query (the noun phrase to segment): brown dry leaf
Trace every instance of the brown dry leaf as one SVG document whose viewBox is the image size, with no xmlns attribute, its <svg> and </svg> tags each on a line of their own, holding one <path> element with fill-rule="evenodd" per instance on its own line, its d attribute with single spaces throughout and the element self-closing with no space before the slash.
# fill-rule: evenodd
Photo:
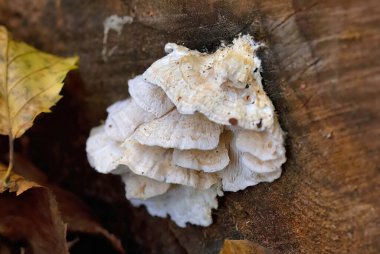
<svg viewBox="0 0 380 254">
<path fill-rule="evenodd" d="M 39 185 L 34 182 L 27 180 L 22 176 L 11 173 L 9 182 L 7 187 L 8 189 L 0 194 L 0 235 L 12 243 L 24 248 L 26 253 L 43 254 L 51 254 L 53 249 L 55 254 L 67 254 L 68 250 L 66 242 L 66 226 L 63 222 L 53 195 L 48 189 Z M 1 165 L 0 170 L 0 175 L 5 174 L 5 166 Z"/>
<path fill-rule="evenodd" d="M 67 228 L 69 232 L 78 233 L 82 233 L 92 235 L 98 235 L 103 237 L 109 241 L 115 250 L 120 253 L 124 253 L 124 251 L 120 241 L 112 234 L 102 227 L 99 223 L 93 216 L 89 208 L 78 198 L 73 194 L 53 184 L 49 183 L 45 175 L 29 161 L 20 156 L 16 155 L 15 158 L 15 167 L 14 171 L 40 184 L 49 188 L 54 194 L 58 203 L 58 208 L 61 213 L 62 218 L 65 223 L 67 223 Z"/>
<path fill-rule="evenodd" d="M 107 230 L 100 226 L 99 222 L 95 219 L 88 207 L 79 199 L 73 194 L 60 188 L 55 186 L 51 188 L 57 199 L 59 208 L 62 214 L 63 221 L 67 223 L 69 232 L 79 233 L 83 233 L 91 235 L 98 235 L 103 237 L 109 241 L 117 252 L 124 253 L 123 247 L 117 237 L 107 231 Z"/>
<path fill-rule="evenodd" d="M 50 108 L 62 97 L 59 94 L 62 88 L 64 79 L 68 71 L 76 68 L 78 57 L 62 58 L 39 51 L 25 43 L 13 41 L 5 27 L 0 26 L 0 134 L 9 135 L 12 139 L 21 136 L 27 129 L 31 127 L 36 116 L 42 112 L 50 112 Z"/>
<path fill-rule="evenodd" d="M 220 254 L 272 254 L 274 253 L 270 250 L 265 248 L 257 244 L 247 240 L 230 240 L 226 239 L 220 252 Z"/>
</svg>

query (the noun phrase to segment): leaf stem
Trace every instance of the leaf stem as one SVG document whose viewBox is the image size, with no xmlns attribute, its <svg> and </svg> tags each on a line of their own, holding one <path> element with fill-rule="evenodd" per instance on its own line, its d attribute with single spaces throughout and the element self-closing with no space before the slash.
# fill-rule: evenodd
<svg viewBox="0 0 380 254">
<path fill-rule="evenodd" d="M 13 168 L 14 162 L 14 139 L 12 133 L 10 133 L 9 136 L 9 160 L 8 167 L 6 173 L 3 178 L 3 182 L 4 186 L 7 186 L 9 180 L 10 174 Z"/>
<path fill-rule="evenodd" d="M 9 101 L 8 76 L 8 72 L 9 70 L 6 66 L 5 70 L 4 81 L 5 86 L 4 91 L 5 99 L 4 97 L 6 108 L 7 118 L 8 122 L 8 126 L 9 146 L 9 157 L 8 168 L 5 175 L 4 175 L 2 184 L 5 188 L 8 184 L 10 174 L 13 168 L 14 156 L 14 138 L 12 128 L 12 120 L 10 114 Z M 7 40 L 5 55 L 5 63 L 8 64 L 9 56 L 9 46 L 10 48 L 9 37 Z"/>
</svg>

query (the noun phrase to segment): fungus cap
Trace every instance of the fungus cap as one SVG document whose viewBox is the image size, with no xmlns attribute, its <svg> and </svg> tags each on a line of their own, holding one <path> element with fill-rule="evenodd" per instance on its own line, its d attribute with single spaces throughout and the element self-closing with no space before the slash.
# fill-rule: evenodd
<svg viewBox="0 0 380 254">
<path fill-rule="evenodd" d="M 105 130 L 107 135 L 112 139 L 120 142 L 124 141 L 132 135 L 137 127 L 141 124 L 155 119 L 155 115 L 144 110 L 131 98 L 125 100 L 117 102 L 107 108 L 108 116 L 105 123 Z"/>
<path fill-rule="evenodd" d="M 113 140 L 108 137 L 104 129 L 104 125 L 91 129 L 90 136 L 87 140 L 86 145 L 87 158 L 91 166 L 101 173 L 110 173 L 118 167 L 119 161 L 123 156 L 123 152 L 120 148 L 120 144 Z"/>
<path fill-rule="evenodd" d="M 173 161 L 176 165 L 187 168 L 196 170 L 200 170 L 206 172 L 214 172 L 222 170 L 228 165 L 229 161 L 228 151 L 226 141 L 226 135 L 221 135 L 220 141 L 218 145 L 215 149 L 209 150 L 199 150 L 195 149 L 187 150 L 174 149 L 173 154 Z"/>
<path fill-rule="evenodd" d="M 158 146 L 168 148 L 189 149 L 210 150 L 216 148 L 219 142 L 219 137 L 224 128 L 216 123 L 210 121 L 200 113 L 198 113 L 187 115 L 180 114 L 177 110 L 173 110 L 164 116 L 141 125 L 136 130 L 133 136 L 139 143 L 151 146 Z"/>
<path fill-rule="evenodd" d="M 145 176 L 137 175 L 129 171 L 125 171 L 121 176 L 125 186 L 126 196 L 127 199 L 140 199 L 144 200 L 156 196 L 161 195 L 168 191 L 171 185 L 167 183 L 154 180 Z"/>
<path fill-rule="evenodd" d="M 209 226 L 212 222 L 212 218 L 211 209 L 215 209 L 218 207 L 217 196 L 222 194 L 217 184 L 208 189 L 204 190 L 199 190 L 191 187 L 178 185 L 172 187 L 169 191 L 162 195 L 145 200 L 135 199 L 130 200 L 134 206 L 139 206 L 144 205 L 150 214 L 156 216 L 165 218 L 169 215 L 176 224 L 181 227 L 185 227 L 187 223 L 203 226 Z"/>
<path fill-rule="evenodd" d="M 201 189 L 206 189 L 218 182 L 218 178 L 215 174 L 202 172 L 203 171 L 195 171 L 177 166 L 172 163 L 172 149 L 168 149 L 156 146 L 149 146 L 143 145 L 134 140 L 127 140 L 122 146 L 124 153 L 124 157 L 120 160 L 120 164 L 125 165 L 135 174 L 142 175 L 161 182 L 179 184 Z"/>
<path fill-rule="evenodd" d="M 153 63 L 143 74 L 144 78 L 149 82 L 160 86 L 175 105 L 181 114 L 192 114 L 198 111 L 214 122 L 224 125 L 236 125 L 246 129 L 250 129 L 260 131 L 272 125 L 274 120 L 274 107 L 262 88 L 261 79 L 257 79 L 256 72 L 261 70 L 260 61 L 255 61 L 255 53 L 258 47 L 249 35 L 236 38 L 232 45 L 219 48 L 214 54 L 206 54 L 170 43 L 165 47 L 169 54 Z"/>
<path fill-rule="evenodd" d="M 160 117 L 166 113 L 174 107 L 174 105 L 166 95 L 164 91 L 159 87 L 150 83 L 145 81 L 141 74 L 128 81 L 128 86 L 130 95 L 139 107 L 148 112 L 153 114 L 157 117 Z"/>
</svg>

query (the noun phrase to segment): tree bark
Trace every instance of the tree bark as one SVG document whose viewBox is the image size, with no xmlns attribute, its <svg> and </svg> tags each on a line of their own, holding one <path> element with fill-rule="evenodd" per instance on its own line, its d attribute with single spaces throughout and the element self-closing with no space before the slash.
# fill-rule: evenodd
<svg viewBox="0 0 380 254">
<path fill-rule="evenodd" d="M 347 0 L 324 1 L 278 0 L 257 1 L 247 0 L 220 1 L 214 0 L 187 1 L 173 0 L 158 1 L 138 0 L 0 0 L 0 22 L 9 28 L 17 39 L 23 40 L 45 51 L 63 55 L 79 54 L 81 60 L 79 70 L 69 76 L 62 101 L 53 109 L 53 114 L 38 119 L 35 127 L 15 146 L 48 173 L 49 177 L 82 197 L 102 220 L 108 229 L 121 237 L 128 253 L 218 253 L 225 238 L 250 240 L 280 253 L 380 253 L 380 101 L 378 97 L 380 93 L 380 3 L 376 0 L 361 1 Z M 261 184 L 236 193 L 226 193 L 219 201 L 219 209 L 213 212 L 214 224 L 206 228 L 191 226 L 180 228 L 168 220 L 151 217 L 143 208 L 132 208 L 125 199 L 123 187 L 118 177 L 97 174 L 89 167 L 84 150 L 89 130 L 105 118 L 106 105 L 128 96 L 127 80 L 142 72 L 154 61 L 164 55 L 163 47 L 166 42 L 181 43 L 193 49 L 213 51 L 221 40 L 229 41 L 240 33 L 249 33 L 269 46 L 260 52 L 263 61 L 265 89 L 275 105 L 282 126 L 287 133 L 287 160 L 282 177 L 273 183 Z M 118 46 L 106 62 L 102 59 L 103 39 L 103 21 L 112 14 L 134 16 L 134 23 L 125 25 L 120 36 L 113 32 L 109 33 L 108 48 Z"/>
</svg>

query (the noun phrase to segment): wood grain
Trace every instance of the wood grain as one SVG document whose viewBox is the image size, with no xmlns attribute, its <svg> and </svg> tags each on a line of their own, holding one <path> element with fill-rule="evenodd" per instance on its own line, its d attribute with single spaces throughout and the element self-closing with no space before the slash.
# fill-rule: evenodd
<svg viewBox="0 0 380 254">
<path fill-rule="evenodd" d="M 7 25 L 18 39 L 22 39 L 42 49 L 61 54 L 77 53 L 82 58 L 79 72 L 71 76 L 64 92 L 66 96 L 56 109 L 54 116 L 43 118 L 20 146 L 34 147 L 35 152 L 27 152 L 34 162 L 44 167 L 51 177 L 84 198 L 110 230 L 121 236 L 130 253 L 218 253 L 225 238 L 234 239 L 247 239 L 281 253 L 380 253 L 380 98 L 380 4 L 378 0 L 357 1 L 353 0 L 309 1 L 296 0 L 238 1 L 148 1 L 94 0 L 74 1 L 32 0 L 26 3 L 20 0 L 0 0 L 0 23 Z M 193 227 L 179 228 L 169 221 L 148 216 L 144 209 L 132 209 L 124 200 L 123 187 L 116 177 L 95 174 L 87 164 L 83 145 L 90 128 L 104 118 L 107 105 L 128 95 L 126 80 L 141 72 L 155 60 L 163 55 L 163 46 L 168 40 L 201 50 L 213 50 L 221 39 L 229 41 L 240 32 L 248 32 L 269 45 L 261 54 L 264 64 L 265 89 L 275 104 L 282 125 L 287 132 L 287 161 L 282 178 L 271 184 L 262 184 L 237 193 L 227 193 L 220 201 L 220 207 L 213 215 L 215 223 L 208 228 Z M 106 63 L 102 59 L 103 20 L 111 14 L 135 16 L 135 23 L 125 26 L 120 37 L 111 34 L 109 43 L 119 47 Z"/>
</svg>

